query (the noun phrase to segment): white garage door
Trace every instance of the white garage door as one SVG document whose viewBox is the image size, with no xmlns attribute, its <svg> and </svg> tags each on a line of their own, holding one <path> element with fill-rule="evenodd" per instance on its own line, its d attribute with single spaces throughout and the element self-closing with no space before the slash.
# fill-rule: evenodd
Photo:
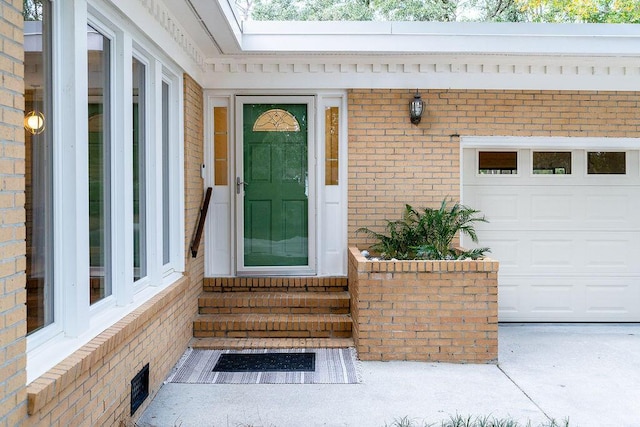
<svg viewBox="0 0 640 427">
<path fill-rule="evenodd" d="M 463 153 L 463 203 L 483 212 L 490 223 L 477 225 L 480 245 L 492 248 L 490 256 L 500 261 L 499 284 L 499 320 L 504 321 L 640 321 L 640 183 L 639 154 L 637 150 L 591 149 L 558 150 L 554 149 L 464 148 Z M 467 240 L 463 240 L 463 245 L 471 246 Z"/>
</svg>

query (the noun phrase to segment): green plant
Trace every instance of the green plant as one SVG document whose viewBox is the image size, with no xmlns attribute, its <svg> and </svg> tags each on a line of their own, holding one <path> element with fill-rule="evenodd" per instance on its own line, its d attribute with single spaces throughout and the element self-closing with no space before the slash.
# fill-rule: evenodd
<svg viewBox="0 0 640 427">
<path fill-rule="evenodd" d="M 406 417 L 398 418 L 394 419 L 393 424 L 389 425 L 385 423 L 385 427 L 418 427 L 418 425 L 412 420 L 405 416 Z M 424 427 L 431 427 L 431 425 L 424 424 Z"/>
<path fill-rule="evenodd" d="M 511 418 L 497 418 L 490 416 L 482 416 L 474 417 L 470 415 L 464 416 L 458 414 L 450 416 L 448 420 L 441 421 L 439 424 L 420 424 L 406 417 L 396 418 L 391 425 L 385 423 L 385 427 L 430 427 L 434 426 L 445 427 L 533 427 L 530 421 L 523 425 Z M 561 424 L 554 420 L 539 425 L 538 427 L 569 427 L 569 420 L 565 419 Z"/>
<path fill-rule="evenodd" d="M 394 221 L 387 220 L 385 228 L 386 234 L 377 232 L 365 227 L 356 230 L 357 233 L 365 233 L 376 240 L 374 244 L 370 246 L 371 250 L 377 253 L 384 259 L 412 259 L 416 256 L 414 248 L 420 245 L 424 240 L 424 235 L 421 235 L 420 227 L 416 224 L 415 217 L 417 213 L 408 203 L 405 208 L 402 220 Z"/>
<path fill-rule="evenodd" d="M 388 221 L 385 229 L 387 234 L 375 232 L 365 227 L 358 229 L 357 232 L 363 232 L 377 240 L 370 248 L 385 259 L 428 259 L 432 260 L 478 258 L 484 256 L 485 252 L 490 252 L 489 248 L 478 248 L 469 250 L 459 251 L 451 247 L 451 243 L 457 234 L 467 234 L 475 244 L 478 241 L 474 226 L 475 222 L 488 222 L 483 216 L 478 216 L 479 211 L 457 203 L 449 207 L 445 198 L 438 209 L 428 208 L 419 211 L 407 204 L 403 213 L 403 219 L 398 221 Z"/>
</svg>

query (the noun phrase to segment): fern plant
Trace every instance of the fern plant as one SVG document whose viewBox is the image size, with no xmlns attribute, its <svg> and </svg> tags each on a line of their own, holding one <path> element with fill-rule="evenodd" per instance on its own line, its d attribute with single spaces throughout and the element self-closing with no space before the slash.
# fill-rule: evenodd
<svg viewBox="0 0 640 427">
<path fill-rule="evenodd" d="M 384 259 L 414 259 L 416 255 L 416 249 L 423 241 L 423 237 L 420 230 L 417 226 L 415 220 L 415 212 L 411 206 L 406 205 L 402 220 L 392 221 L 387 220 L 385 228 L 386 234 L 377 232 L 365 227 L 356 230 L 357 233 L 365 233 L 377 241 L 369 247 L 371 250 L 377 253 Z"/>
<path fill-rule="evenodd" d="M 479 211 L 457 203 L 450 206 L 445 198 L 438 209 L 428 208 L 419 211 L 407 204 L 404 210 L 403 219 L 398 221 L 388 221 L 385 229 L 387 234 L 373 231 L 365 227 L 356 231 L 365 233 L 377 240 L 369 249 L 378 253 L 385 259 L 425 259 L 436 260 L 476 258 L 482 257 L 486 252 L 490 252 L 489 247 L 477 248 L 464 251 L 457 251 L 450 246 L 453 240 L 458 233 L 468 235 L 475 244 L 479 241 L 473 224 L 480 222 L 488 222 L 483 216 L 479 216 Z"/>
</svg>

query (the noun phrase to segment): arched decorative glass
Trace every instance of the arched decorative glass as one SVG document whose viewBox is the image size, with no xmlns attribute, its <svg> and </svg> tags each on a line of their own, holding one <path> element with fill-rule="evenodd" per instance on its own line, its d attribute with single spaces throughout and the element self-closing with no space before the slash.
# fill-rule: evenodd
<svg viewBox="0 0 640 427">
<path fill-rule="evenodd" d="M 271 109 L 261 114 L 254 123 L 253 128 L 253 132 L 300 132 L 300 126 L 296 118 L 290 113 L 282 109 Z"/>
</svg>

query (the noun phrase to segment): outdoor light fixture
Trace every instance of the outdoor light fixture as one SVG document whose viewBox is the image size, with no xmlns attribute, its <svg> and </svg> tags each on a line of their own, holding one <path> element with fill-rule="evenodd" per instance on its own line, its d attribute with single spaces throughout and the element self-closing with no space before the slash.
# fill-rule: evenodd
<svg viewBox="0 0 640 427">
<path fill-rule="evenodd" d="M 38 93 L 39 85 L 32 85 L 33 90 L 32 99 L 33 100 L 32 105 L 34 109 L 26 114 L 24 118 L 24 126 L 25 130 L 33 135 L 38 135 L 42 133 L 45 129 L 45 118 L 43 113 L 38 110 Z"/>
<path fill-rule="evenodd" d="M 416 91 L 414 98 L 410 103 L 410 119 L 412 124 L 416 125 L 420 123 L 423 112 L 424 107 L 424 103 L 421 98 L 420 94 Z"/>
<path fill-rule="evenodd" d="M 33 135 L 37 135 L 42 133 L 45 129 L 44 122 L 45 119 L 43 113 L 36 111 L 32 111 L 25 115 L 24 122 L 24 128 Z"/>
</svg>

